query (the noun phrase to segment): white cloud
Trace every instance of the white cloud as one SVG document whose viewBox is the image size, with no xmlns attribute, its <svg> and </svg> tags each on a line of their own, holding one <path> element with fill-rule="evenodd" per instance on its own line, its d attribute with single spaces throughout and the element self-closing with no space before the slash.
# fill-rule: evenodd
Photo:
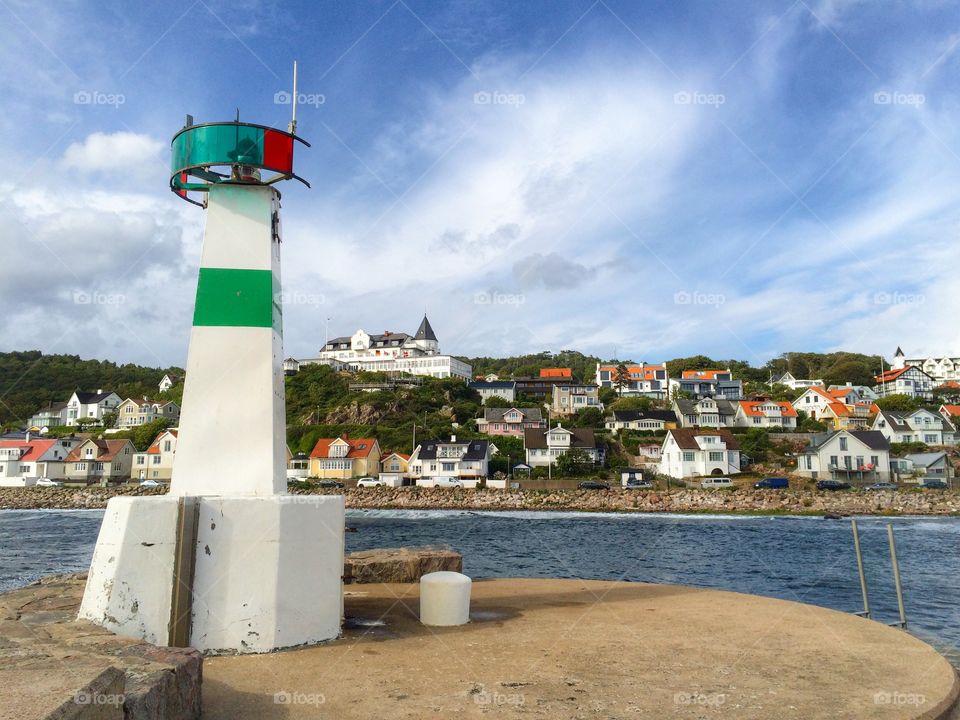
<svg viewBox="0 0 960 720">
<path fill-rule="evenodd" d="M 144 165 L 154 164 L 159 161 L 163 143 L 148 136 L 131 132 L 122 131 L 114 133 L 95 132 L 88 136 L 83 142 L 73 143 L 66 149 L 62 160 L 65 167 L 85 172 L 93 172 L 109 170 L 121 170 L 129 172 Z"/>
</svg>

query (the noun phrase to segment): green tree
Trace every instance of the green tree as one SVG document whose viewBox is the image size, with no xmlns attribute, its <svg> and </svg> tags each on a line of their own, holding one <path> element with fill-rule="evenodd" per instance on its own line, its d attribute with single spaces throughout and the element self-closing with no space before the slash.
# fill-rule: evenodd
<svg viewBox="0 0 960 720">
<path fill-rule="evenodd" d="M 762 428 L 751 428 L 740 438 L 739 443 L 741 452 L 747 455 L 755 462 L 765 459 L 769 450 L 774 446 L 767 431 Z"/>
<path fill-rule="evenodd" d="M 102 420 L 102 424 L 104 428 L 114 428 L 117 418 L 117 413 L 112 411 L 110 412 L 104 413 Z"/>
<path fill-rule="evenodd" d="M 100 425 L 100 420 L 96 418 L 92 417 L 80 417 L 76 419 L 76 424 L 81 431 L 85 431 L 90 427 Z"/>
<path fill-rule="evenodd" d="M 655 401 L 648 397 L 632 397 L 622 398 L 617 400 L 609 406 L 610 411 L 624 411 L 635 410 L 644 411 L 652 409 L 655 405 Z"/>
<path fill-rule="evenodd" d="M 515 404 L 500 396 L 492 395 L 485 400 L 483 404 L 489 408 L 507 408 L 514 407 Z"/>
<path fill-rule="evenodd" d="M 584 474 L 593 468 L 593 464 L 588 454 L 583 450 L 579 448 L 571 448 L 557 458 L 554 464 L 557 473 L 566 476 L 574 476 Z"/>
<path fill-rule="evenodd" d="M 579 410 L 572 419 L 571 425 L 574 427 L 587 427 L 595 428 L 603 426 L 603 417 L 599 408 L 595 407 L 590 407 Z"/>
<path fill-rule="evenodd" d="M 630 372 L 626 363 L 622 361 L 617 364 L 614 375 L 614 383 L 620 397 L 622 397 L 624 388 L 628 387 L 630 382 Z"/>
<path fill-rule="evenodd" d="M 915 398 L 905 394 L 892 394 L 875 401 L 877 406 L 882 410 L 909 412 L 918 409 L 922 406 L 922 400 L 919 398 Z"/>
</svg>

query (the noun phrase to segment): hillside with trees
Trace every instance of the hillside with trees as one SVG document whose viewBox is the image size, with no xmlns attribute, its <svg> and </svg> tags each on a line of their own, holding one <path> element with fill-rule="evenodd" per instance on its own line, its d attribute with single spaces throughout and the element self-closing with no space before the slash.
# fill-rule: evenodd
<svg viewBox="0 0 960 720">
<path fill-rule="evenodd" d="M 75 390 L 91 391 L 100 388 L 116 391 L 121 397 L 157 396 L 159 382 L 166 372 L 183 378 L 184 371 L 178 367 L 150 368 L 128 363 L 121 365 L 105 360 L 84 360 L 75 355 L 45 355 L 38 351 L 0 352 L 0 425 L 23 425 L 34 412 L 51 401 L 65 402 Z"/>
</svg>

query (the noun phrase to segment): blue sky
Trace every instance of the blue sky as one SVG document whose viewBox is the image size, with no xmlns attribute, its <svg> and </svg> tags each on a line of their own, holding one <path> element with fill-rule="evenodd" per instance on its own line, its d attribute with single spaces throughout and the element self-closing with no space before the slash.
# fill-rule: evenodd
<svg viewBox="0 0 960 720">
<path fill-rule="evenodd" d="M 492 356 L 567 349 L 648 361 L 698 353 L 761 362 L 784 351 L 849 351 L 960 354 L 960 298 L 954 278 L 959 258 L 960 137 L 957 128 L 960 21 L 951 2 L 815 0 L 744 3 L 579 1 L 575 2 L 302 2 L 33 3 L 0 1 L 0 85 L 2 89 L 0 215 L 2 349 L 38 349 L 156 365 L 185 363 L 204 213 L 167 191 L 168 142 L 190 112 L 199 123 L 234 117 L 285 128 L 290 108 L 275 99 L 290 88 L 293 59 L 300 62 L 299 132 L 313 144 L 294 161 L 313 189 L 287 184 L 284 191 L 285 342 L 287 355 L 314 355 L 326 333 L 414 331 L 426 309 L 446 353 Z"/>
</svg>

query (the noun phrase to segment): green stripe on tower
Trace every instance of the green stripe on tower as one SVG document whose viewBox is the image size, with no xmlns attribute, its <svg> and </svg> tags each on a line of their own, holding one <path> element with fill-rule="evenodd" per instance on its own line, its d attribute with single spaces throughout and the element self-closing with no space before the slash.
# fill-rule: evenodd
<svg viewBox="0 0 960 720">
<path fill-rule="evenodd" d="M 282 316 L 279 294 L 280 283 L 271 270 L 212 268 L 200 267 L 193 326 L 272 327 L 280 333 Z"/>
</svg>

